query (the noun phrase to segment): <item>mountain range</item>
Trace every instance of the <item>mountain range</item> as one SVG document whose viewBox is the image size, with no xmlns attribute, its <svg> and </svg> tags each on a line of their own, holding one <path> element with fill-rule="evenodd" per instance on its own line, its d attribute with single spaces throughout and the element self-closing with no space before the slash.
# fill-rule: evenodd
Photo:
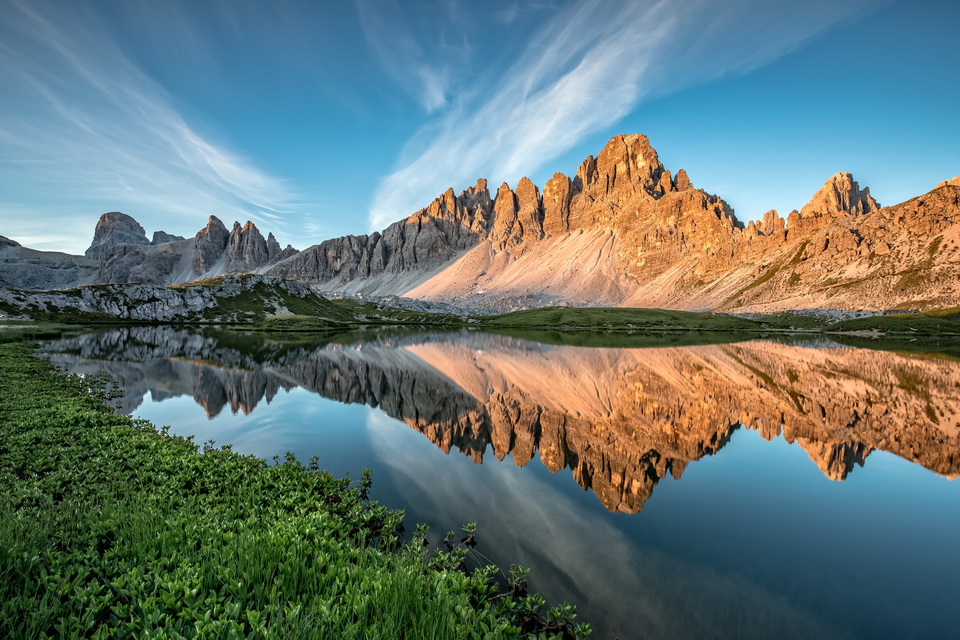
<svg viewBox="0 0 960 640">
<path fill-rule="evenodd" d="M 231 231 L 215 216 L 191 239 L 156 231 L 151 240 L 133 217 L 117 212 L 102 214 L 85 256 L 30 250 L 0 235 L 0 286 L 25 289 L 65 288 L 84 284 L 138 281 L 167 285 L 234 272 L 253 272 L 300 280 L 320 291 L 381 296 L 399 295 L 474 309 L 534 307 L 556 304 L 649 307 L 759 313 L 812 308 L 922 310 L 955 306 L 960 292 L 960 177 L 942 182 L 930 192 L 893 206 L 882 207 L 849 173 L 836 173 L 803 207 L 784 216 L 773 210 L 744 226 L 724 199 L 695 187 L 682 168 L 674 174 L 664 167 L 645 135 L 615 136 L 596 157 L 588 156 L 572 178 L 557 172 L 541 189 L 523 177 L 512 190 L 505 182 L 492 195 L 484 179 L 457 195 L 449 189 L 424 208 L 376 233 L 331 239 L 301 251 L 279 245 L 271 233 L 265 238 L 253 223 L 235 222 Z"/>
</svg>

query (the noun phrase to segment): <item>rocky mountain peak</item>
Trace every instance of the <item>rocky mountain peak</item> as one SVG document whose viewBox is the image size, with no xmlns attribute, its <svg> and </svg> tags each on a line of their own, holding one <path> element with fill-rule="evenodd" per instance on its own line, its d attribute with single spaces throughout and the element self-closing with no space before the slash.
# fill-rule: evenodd
<svg viewBox="0 0 960 640">
<path fill-rule="evenodd" d="M 150 245 L 143 227 L 135 219 L 128 215 L 120 212 L 110 212 L 102 214 L 96 226 L 93 240 L 90 247 L 85 251 L 85 256 L 92 259 L 99 259 L 116 245 L 123 244 Z"/>
<path fill-rule="evenodd" d="M 197 233 L 197 238 L 202 235 L 211 236 L 209 235 L 219 236 L 221 231 L 225 233 L 227 231 L 225 226 L 219 218 L 213 215 L 209 216 L 207 225 Z"/>
<path fill-rule="evenodd" d="M 960 176 L 957 176 L 950 179 L 941 182 L 935 187 L 938 188 L 949 186 L 955 186 L 960 187 Z"/>
<path fill-rule="evenodd" d="M 218 261 L 226 248 L 230 238 L 230 234 L 221 220 L 215 216 L 211 215 L 208 220 L 208 224 L 195 235 L 196 243 L 193 264 L 194 271 L 198 274 L 203 274 L 209 271 Z"/>
<path fill-rule="evenodd" d="M 539 190 L 535 184 L 525 176 L 519 180 L 516 190 L 517 202 L 517 221 L 520 226 L 519 233 L 524 240 L 531 239 L 539 239 L 543 237 L 543 210 L 542 210 Z"/>
<path fill-rule="evenodd" d="M 571 200 L 575 194 L 573 181 L 562 173 L 557 172 L 545 185 L 542 194 L 543 220 L 543 230 L 546 235 L 558 235 L 569 230 L 569 221 Z"/>
<path fill-rule="evenodd" d="M 452 188 L 448 188 L 429 205 L 408 218 L 407 222 L 412 224 L 421 225 L 426 221 L 431 219 L 447 224 L 458 226 L 471 233 L 482 233 L 486 231 L 492 209 L 492 203 L 487 187 L 486 180 L 480 179 L 476 185 L 462 191 L 458 197 Z"/>
<path fill-rule="evenodd" d="M 677 173 L 674 183 L 676 190 L 681 191 L 693 189 L 693 185 L 684 169 L 680 169 Z"/>
<path fill-rule="evenodd" d="M 254 223 L 248 220 L 241 228 L 240 222 L 235 222 L 227 242 L 226 253 L 225 272 L 249 272 L 254 271 L 268 262 L 270 253 L 268 244 Z"/>
<path fill-rule="evenodd" d="M 518 207 L 516 195 L 506 182 L 502 182 L 498 190 L 494 202 L 494 214 L 493 225 L 489 235 L 489 238 L 495 250 L 502 250 L 518 241 L 515 231 L 517 224 L 517 215 Z"/>
<path fill-rule="evenodd" d="M 584 190 L 593 193 L 594 197 L 620 195 L 644 191 L 651 195 L 659 195 L 663 193 L 659 187 L 664 168 L 646 136 L 641 134 L 615 136 L 611 139 L 597 157 L 593 179 L 586 182 Z"/>
<path fill-rule="evenodd" d="M 868 186 L 860 190 L 857 182 L 849 172 L 842 172 L 833 175 L 813 197 L 800 211 L 798 216 L 802 219 L 808 218 L 833 217 L 844 214 L 861 215 L 875 211 L 881 207 L 871 196 Z"/>
<path fill-rule="evenodd" d="M 489 227 L 490 219 L 493 208 L 493 202 L 490 196 L 487 184 L 487 180 L 481 178 L 477 181 L 476 185 L 463 191 L 458 199 L 461 205 L 468 211 L 472 221 L 471 230 L 479 232 L 485 230 Z"/>
<path fill-rule="evenodd" d="M 152 239 L 150 243 L 152 245 L 156 245 L 185 240 L 186 239 L 182 236 L 172 234 L 162 231 L 155 231 Z"/>
<path fill-rule="evenodd" d="M 785 227 L 784 220 L 778 213 L 776 210 L 769 210 L 764 215 L 759 230 L 765 236 L 769 236 L 775 233 L 782 233 Z"/>
</svg>

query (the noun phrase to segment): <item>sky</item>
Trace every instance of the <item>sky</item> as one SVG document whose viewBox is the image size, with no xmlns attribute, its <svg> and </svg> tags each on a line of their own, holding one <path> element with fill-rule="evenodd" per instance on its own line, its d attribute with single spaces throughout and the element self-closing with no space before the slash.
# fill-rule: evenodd
<svg viewBox="0 0 960 640">
<path fill-rule="evenodd" d="M 459 193 L 485 177 L 492 187 L 527 176 L 540 186 L 557 170 L 572 176 L 581 161 L 619 133 L 645 133 L 669 170 L 686 169 L 695 186 L 724 197 L 744 223 L 774 208 L 784 214 L 803 205 L 831 174 L 847 170 L 884 205 L 902 202 L 960 173 L 960 38 L 960 2 L 953 0 L 571 0 L 481 3 L 464 0 L 360 0 L 329 2 L 282 0 L 0 0 L 0 233 L 32 248 L 81 253 L 89 246 L 100 213 L 123 210 L 146 228 L 191 237 L 215 214 L 228 225 L 249 220 L 300 250 L 330 237 L 371 232 L 421 209 L 450 186 Z"/>
</svg>

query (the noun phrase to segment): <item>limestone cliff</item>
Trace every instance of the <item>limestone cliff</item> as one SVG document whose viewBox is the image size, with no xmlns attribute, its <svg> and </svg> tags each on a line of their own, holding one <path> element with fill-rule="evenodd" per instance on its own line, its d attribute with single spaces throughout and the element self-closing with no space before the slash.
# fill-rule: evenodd
<svg viewBox="0 0 960 640">
<path fill-rule="evenodd" d="M 299 279 L 314 284 L 321 284 L 326 290 L 359 291 L 380 287 L 390 291 L 409 288 L 409 284 L 443 265 L 485 237 L 492 214 L 492 204 L 485 181 L 481 180 L 476 185 L 457 196 L 449 189 L 425 208 L 403 220 L 392 224 L 383 231 L 361 236 L 347 236 L 326 241 L 305 250 L 268 270 L 271 275 Z"/>
<path fill-rule="evenodd" d="M 49 314 L 62 314 L 74 317 L 81 314 L 125 320 L 156 322 L 194 321 L 247 322 L 267 316 L 293 315 L 286 305 L 301 307 L 290 299 L 307 300 L 318 316 L 325 316 L 332 306 L 330 302 L 314 293 L 304 283 L 258 275 L 233 275 L 205 281 L 168 287 L 139 282 L 85 286 L 59 291 L 30 291 L 0 288 L 0 305 L 10 316 L 37 319 Z M 239 305 L 221 302 L 244 295 L 244 303 Z"/>
<path fill-rule="evenodd" d="M 93 241 L 83 256 L 27 249 L 16 242 L 0 236 L 0 287 L 30 290 L 66 289 L 93 283 L 103 284 L 137 282 L 160 285 L 169 285 L 233 273 L 261 273 L 271 266 L 296 254 L 297 250 L 290 246 L 282 248 L 271 232 L 266 239 L 251 221 L 242 226 L 236 221 L 230 233 L 216 216 L 210 216 L 206 226 L 191 239 L 161 231 L 155 231 L 149 241 L 143 227 L 131 216 L 118 212 L 102 214 L 96 225 Z"/>
<path fill-rule="evenodd" d="M 14 240 L 0 236 L 0 287 L 5 287 L 34 290 L 44 290 L 68 288 L 80 284 L 88 284 L 94 282 L 98 273 L 98 261 L 83 256 L 73 255 L 57 252 L 40 251 L 24 247 Z"/>
<path fill-rule="evenodd" d="M 120 212 L 110 212 L 102 215 L 98 221 L 91 246 L 85 252 L 85 256 L 92 259 L 98 259 L 109 254 L 116 245 L 124 244 L 149 245 L 150 243 L 142 226 L 130 216 Z"/>
<path fill-rule="evenodd" d="M 262 272 L 266 267 L 297 253 L 291 246 L 282 250 L 271 232 L 266 240 L 257 227 L 249 220 L 244 226 L 236 222 L 230 232 L 217 216 L 210 216 L 206 226 L 192 238 L 187 239 L 160 231 L 155 232 L 152 241 L 147 242 L 145 233 L 137 222 L 124 214 L 104 214 L 98 227 L 98 235 L 102 223 L 122 215 L 127 227 L 139 229 L 138 242 L 125 241 L 131 234 L 119 235 L 114 231 L 102 241 L 95 240 L 88 253 L 95 250 L 100 265 L 96 283 L 140 282 L 167 285 L 231 273 L 249 273 Z"/>
<path fill-rule="evenodd" d="M 421 211 L 379 233 L 331 239 L 273 267 L 272 274 L 305 280 L 323 289 L 409 297 L 482 306 L 496 297 L 529 300 L 533 305 L 553 302 L 755 312 L 821 307 L 852 309 L 923 309 L 948 306 L 960 296 L 960 183 L 947 180 L 927 195 L 883 209 L 849 172 L 833 175 L 805 206 L 783 218 L 774 210 L 744 227 L 724 200 L 695 187 L 683 169 L 673 175 L 661 163 L 645 135 L 615 136 L 596 157 L 586 158 L 572 179 L 558 172 L 540 189 L 523 177 L 514 189 L 503 183 L 492 199 L 484 181 L 456 196 L 451 189 Z"/>
</svg>

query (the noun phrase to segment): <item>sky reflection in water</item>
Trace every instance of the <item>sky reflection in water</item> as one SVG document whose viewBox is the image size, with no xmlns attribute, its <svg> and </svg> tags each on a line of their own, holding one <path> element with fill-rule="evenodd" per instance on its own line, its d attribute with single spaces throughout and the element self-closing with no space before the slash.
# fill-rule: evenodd
<svg viewBox="0 0 960 640">
<path fill-rule="evenodd" d="M 413 337 L 349 344 L 283 346 L 250 356 L 211 333 L 199 336 L 152 328 L 63 341 L 48 347 L 54 360 L 77 371 L 108 370 L 129 390 L 124 407 L 161 426 L 266 458 L 292 451 L 305 460 L 316 454 L 323 468 L 357 477 L 365 466 L 373 470 L 375 500 L 407 511 L 407 523 L 428 522 L 436 538 L 468 521 L 479 522 L 480 552 L 505 568 L 514 562 L 534 567 L 530 583 L 552 601 L 571 599 L 602 637 L 945 637 L 960 623 L 951 593 L 960 556 L 955 540 L 960 525 L 960 488 L 939 474 L 955 477 L 960 460 L 957 429 L 960 365 L 951 360 L 855 349 L 826 349 L 763 343 L 635 350 L 556 347 L 495 336 L 468 335 Z M 793 444 L 776 434 L 780 417 Z M 728 426 L 742 419 L 757 430 Z M 918 459 L 915 464 L 882 449 Z"/>
</svg>

